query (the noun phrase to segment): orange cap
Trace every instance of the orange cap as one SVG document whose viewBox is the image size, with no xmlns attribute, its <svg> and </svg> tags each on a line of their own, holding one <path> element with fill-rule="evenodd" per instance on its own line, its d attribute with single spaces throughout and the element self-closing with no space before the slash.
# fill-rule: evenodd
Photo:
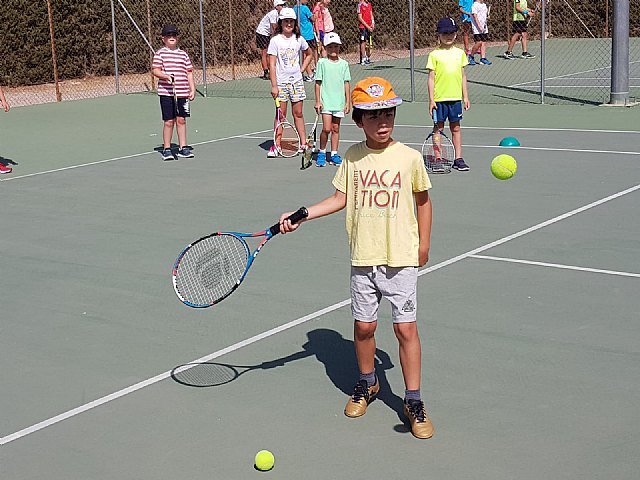
<svg viewBox="0 0 640 480">
<path fill-rule="evenodd" d="M 356 84 L 352 93 L 352 103 L 353 107 L 365 110 L 375 110 L 393 107 L 402 103 L 402 98 L 396 95 L 391 84 L 383 78 L 379 77 L 367 77 Z"/>
</svg>

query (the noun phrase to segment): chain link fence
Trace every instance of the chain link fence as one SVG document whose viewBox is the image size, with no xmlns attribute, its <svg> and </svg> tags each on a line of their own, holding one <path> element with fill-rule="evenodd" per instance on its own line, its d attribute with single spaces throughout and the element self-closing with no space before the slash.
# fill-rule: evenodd
<svg viewBox="0 0 640 480">
<path fill-rule="evenodd" d="M 124 93 L 154 92 L 155 81 L 150 72 L 152 52 L 162 46 L 159 32 L 166 23 L 175 23 L 181 31 L 180 46 L 188 52 L 195 67 L 194 75 L 200 94 L 211 96 L 264 97 L 270 96 L 270 83 L 261 79 L 260 53 L 255 44 L 255 29 L 263 15 L 273 8 L 271 0 L 259 0 L 253 3 L 242 0 L 185 0 L 167 3 L 156 0 L 50 0 L 46 3 L 23 0 L 3 0 L 0 23 L 14 26 L 5 30 L 0 47 L 0 81 L 5 87 L 9 101 L 13 106 L 87 98 Z M 511 34 L 513 6 L 511 0 L 488 0 L 491 10 L 487 56 L 493 64 L 466 67 L 471 103 L 602 103 L 610 100 L 612 0 L 547 0 L 534 6 L 540 12 L 544 6 L 545 16 L 535 15 L 529 26 L 529 50 L 537 58 L 508 60 L 502 57 Z M 398 93 L 406 99 L 427 101 L 426 55 L 438 44 L 434 26 L 439 19 L 447 15 L 459 20 L 457 0 L 373 0 L 376 27 L 373 33 L 372 65 L 360 66 L 357 9 L 357 0 L 334 0 L 327 5 L 343 43 L 342 56 L 350 62 L 353 82 L 370 75 L 383 76 L 392 82 Z M 640 90 L 640 0 L 630 0 L 630 57 L 631 97 L 637 97 Z M 520 46 L 516 44 L 515 53 L 519 57 Z M 457 40 L 462 47 L 462 34 Z M 313 96 L 311 84 L 307 92 Z"/>
</svg>

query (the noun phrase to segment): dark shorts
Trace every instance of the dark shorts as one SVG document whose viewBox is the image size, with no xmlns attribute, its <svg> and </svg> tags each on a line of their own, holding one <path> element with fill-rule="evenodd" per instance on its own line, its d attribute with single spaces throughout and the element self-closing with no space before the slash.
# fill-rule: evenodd
<svg viewBox="0 0 640 480">
<path fill-rule="evenodd" d="M 256 33 L 256 42 L 257 48 L 261 49 L 265 49 L 269 47 L 270 37 L 262 34 Z"/>
<path fill-rule="evenodd" d="M 317 43 L 315 39 L 316 38 L 309 40 L 310 39 L 305 39 L 310 49 L 315 50 L 317 47 Z"/>
<path fill-rule="evenodd" d="M 482 33 L 480 34 L 475 34 L 473 35 L 475 43 L 476 42 L 484 42 L 488 41 L 488 34 L 486 33 Z"/>
<path fill-rule="evenodd" d="M 174 100 L 173 96 L 159 96 L 162 115 L 163 121 L 172 120 L 176 118 L 174 107 Z M 186 98 L 178 98 L 178 116 L 185 118 L 190 117 L 190 109 L 189 100 Z"/>
<path fill-rule="evenodd" d="M 361 42 L 368 42 L 371 36 L 371 32 L 366 28 L 359 28 L 359 38 Z"/>
<path fill-rule="evenodd" d="M 438 122 L 444 122 L 449 121 L 449 124 L 454 123 L 458 123 L 462 120 L 463 116 L 463 110 L 461 101 L 445 101 L 443 102 L 437 102 L 436 105 L 437 106 L 436 113 Z"/>
<path fill-rule="evenodd" d="M 323 43 L 324 37 L 324 33 L 326 32 L 322 31 L 319 31 L 319 40 L 322 45 Z"/>
<path fill-rule="evenodd" d="M 512 32 L 515 33 L 520 33 L 527 32 L 527 21 L 513 21 L 512 26 Z"/>
</svg>

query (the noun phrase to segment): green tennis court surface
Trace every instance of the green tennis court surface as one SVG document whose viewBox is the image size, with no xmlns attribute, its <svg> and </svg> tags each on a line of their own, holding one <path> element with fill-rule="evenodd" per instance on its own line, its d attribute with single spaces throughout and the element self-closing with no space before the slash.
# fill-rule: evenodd
<svg viewBox="0 0 640 480">
<path fill-rule="evenodd" d="M 437 433 L 430 441 L 413 439 L 401 415 L 403 384 L 388 306 L 382 307 L 377 337 L 381 394 L 361 419 L 347 419 L 342 412 L 356 375 L 348 297 L 348 258 L 343 213 L 309 223 L 294 234 L 274 238 L 262 252 L 240 290 L 220 305 L 204 310 L 188 309 L 175 298 L 170 276 L 174 258 L 187 243 L 213 230 L 259 230 L 273 224 L 281 212 L 307 205 L 330 194 L 334 167 L 299 171 L 299 159 L 266 159 L 274 111 L 270 99 L 196 99 L 189 125 L 189 140 L 197 158 L 164 163 L 156 151 L 161 133 L 157 100 L 154 96 L 134 95 L 16 109 L 2 118 L 1 156 L 14 162 L 12 174 L 0 177 L 0 269 L 1 319 L 0 472 L 7 479 L 248 479 L 266 475 L 278 479 L 395 478 L 407 476 L 456 479 L 636 478 L 638 469 L 640 370 L 639 280 L 640 115 L 637 109 L 540 105 L 472 106 L 463 123 L 464 156 L 472 171 L 432 177 L 434 216 L 431 259 L 419 281 L 419 325 L 423 346 L 423 394 Z M 207 384 L 207 362 L 258 367 L 219 387 L 189 386 L 171 379 L 171 369 L 195 361 L 203 364 L 196 385 Z M 394 138 L 419 149 L 430 127 L 423 103 L 400 106 Z M 518 159 L 518 174 L 500 183 L 488 172 L 491 158 L 506 151 Z M 260 449 L 271 449 L 277 461 L 273 472 L 254 471 L 253 456 Z M 362 132 L 347 119 L 342 130 L 341 150 L 362 139 Z M 504 136 L 517 136 L 522 146 L 513 150 L 496 146 Z M 306 104 L 307 123 L 312 120 L 310 102 Z"/>
</svg>

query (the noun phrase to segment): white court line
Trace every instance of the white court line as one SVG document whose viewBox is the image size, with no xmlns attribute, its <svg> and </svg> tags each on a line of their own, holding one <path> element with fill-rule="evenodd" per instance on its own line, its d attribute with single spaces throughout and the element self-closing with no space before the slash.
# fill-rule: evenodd
<svg viewBox="0 0 640 480">
<path fill-rule="evenodd" d="M 606 270 L 575 266 L 551 263 L 531 261 L 518 259 L 481 255 L 473 255 L 469 258 L 498 261 L 512 263 L 522 264 L 547 267 L 594 273 L 640 278 L 640 273 L 635 273 Z"/>
<path fill-rule="evenodd" d="M 0 446 L 4 445 L 87 411 L 164 380 L 170 377 L 171 371 L 167 371 L 153 377 L 60 414 L 8 435 L 0 438 Z M 417 274 L 421 276 L 440 269 L 535 231 L 543 228 L 640 189 L 639 184 L 538 224 L 472 250 L 422 270 Z M 197 364 L 211 360 L 249 345 L 268 337 L 326 314 L 350 304 L 350 300 L 344 300 L 302 317 L 242 341 L 206 356 L 188 363 Z"/>
<path fill-rule="evenodd" d="M 468 148 L 497 148 L 515 150 L 553 151 L 556 152 L 584 153 L 605 154 L 634 155 L 640 155 L 640 151 L 612 151 L 606 150 L 584 149 L 555 148 L 545 147 L 528 147 L 524 146 L 512 147 L 499 147 L 495 145 L 481 145 L 463 144 L 463 147 Z M 264 140 L 269 139 L 272 137 L 250 136 L 246 136 L 247 139 Z M 408 142 L 402 142 L 404 145 L 421 147 L 424 143 Z M 340 139 L 340 142 L 353 144 L 362 142 L 362 140 L 350 140 Z"/>
<path fill-rule="evenodd" d="M 0 181 L 8 181 L 37 176 L 47 174 L 70 170 L 78 168 L 106 163 L 148 155 L 157 154 L 154 150 L 153 151 L 145 152 L 107 159 L 71 166 L 28 174 L 17 176 L 12 176 L 8 178 L 0 178 Z M 192 145 L 201 145 L 234 139 L 243 137 L 247 135 L 253 135 L 263 133 L 271 130 L 262 130 L 258 131 L 215 139 L 191 144 Z"/>
<path fill-rule="evenodd" d="M 463 130 L 471 129 L 482 130 L 503 130 L 526 131 L 572 132 L 599 133 L 623 133 L 640 134 L 640 131 L 628 130 L 614 130 L 592 129 L 559 128 L 527 127 L 497 127 L 475 126 L 466 126 L 462 126 Z M 432 130 L 432 125 L 397 124 L 397 122 L 394 127 L 427 129 Z M 342 125 L 353 126 L 357 125 L 350 123 L 342 123 Z"/>
</svg>

